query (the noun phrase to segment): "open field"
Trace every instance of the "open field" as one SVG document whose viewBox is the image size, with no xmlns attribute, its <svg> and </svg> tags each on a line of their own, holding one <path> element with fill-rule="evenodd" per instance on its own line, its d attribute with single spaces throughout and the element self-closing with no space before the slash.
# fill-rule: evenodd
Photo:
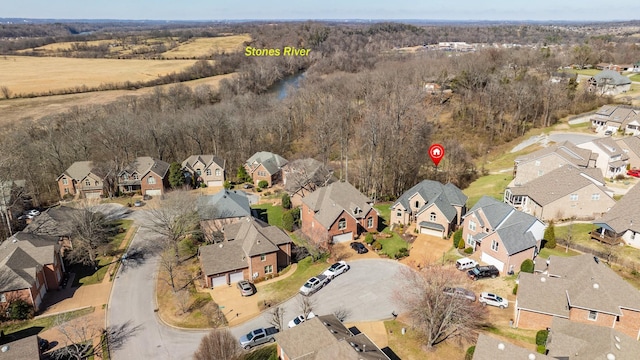
<svg viewBox="0 0 640 360">
<path fill-rule="evenodd" d="M 86 59 L 47 57 L 35 57 L 7 56 L 0 58 L 0 86 L 8 87 L 12 94 L 44 93 L 50 90 L 59 90 L 84 86 L 91 88 L 107 83 L 121 83 L 127 81 L 135 82 L 152 80 L 173 72 L 180 72 L 194 64 L 195 60 L 126 60 L 104 59 Z"/>
<path fill-rule="evenodd" d="M 239 35 L 235 35 L 211 38 L 194 38 L 180 45 L 176 48 L 170 50 L 161 54 L 165 58 L 184 58 L 206 56 L 218 52 L 233 52 L 242 51 L 244 43 L 251 40 L 251 37 L 247 34 L 243 34 Z"/>
</svg>

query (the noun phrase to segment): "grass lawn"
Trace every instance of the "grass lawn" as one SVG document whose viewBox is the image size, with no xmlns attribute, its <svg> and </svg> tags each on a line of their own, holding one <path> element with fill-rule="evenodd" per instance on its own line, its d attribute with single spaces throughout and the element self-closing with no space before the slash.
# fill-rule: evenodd
<svg viewBox="0 0 640 360">
<path fill-rule="evenodd" d="M 389 224 L 390 216 L 390 208 L 392 205 L 392 203 L 380 203 L 373 206 L 379 213 L 380 215 L 384 220 L 384 224 L 387 225 Z M 379 229 L 382 230 L 384 229 Z"/>
<path fill-rule="evenodd" d="M 445 342 L 437 345 L 433 350 L 428 352 L 424 350 L 421 341 L 422 338 L 408 325 L 396 320 L 384 321 L 384 323 L 388 336 L 388 347 L 400 358 L 404 360 L 441 359 L 464 359 L 464 353 L 467 346 L 462 346 L 455 340 Z M 405 335 L 402 335 L 402 327 L 407 330 Z"/>
<path fill-rule="evenodd" d="M 501 201 L 503 200 L 503 194 L 504 190 L 513 178 L 511 173 L 506 173 L 504 174 L 497 174 L 484 176 L 471 183 L 469 187 L 463 190 L 463 193 L 468 196 L 467 207 L 471 209 L 475 204 L 482 196 L 487 195 L 495 198 Z"/>
<path fill-rule="evenodd" d="M 388 233 L 394 235 L 390 238 L 380 238 L 376 240 L 382 244 L 382 248 L 381 253 L 388 255 L 391 259 L 396 255 L 401 248 L 409 249 L 409 244 L 401 237 L 398 234 L 387 229 L 385 229 L 384 233 Z"/>
<path fill-rule="evenodd" d="M 5 334 L 9 334 L 34 327 L 43 328 L 39 331 L 44 331 L 56 325 L 56 322 L 66 322 L 82 316 L 95 312 L 95 307 L 89 307 L 83 309 L 67 312 L 60 314 L 34 319 L 10 323 L 2 326 L 0 328 Z"/>
<path fill-rule="evenodd" d="M 593 69 L 583 69 L 579 70 L 575 69 L 566 69 L 565 72 L 578 74 L 582 75 L 593 76 L 601 72 L 603 70 Z"/>
<path fill-rule="evenodd" d="M 559 246 L 555 246 L 557 247 L 553 249 L 544 248 L 540 250 L 539 255 L 541 258 L 545 258 L 545 259 L 549 258 L 550 255 L 562 257 L 568 257 L 578 255 L 579 253 L 575 251 L 569 249 L 568 251 L 563 247 Z"/>
<path fill-rule="evenodd" d="M 635 82 L 640 82 L 640 74 L 635 74 L 637 75 L 633 75 L 629 77 L 629 79 Z"/>
<path fill-rule="evenodd" d="M 247 354 L 241 359 L 245 360 L 260 360 L 277 359 L 277 344 L 272 344 L 274 345 L 269 345 L 262 347 Z"/>
<path fill-rule="evenodd" d="M 310 278 L 321 273 L 329 267 L 324 258 L 314 263 L 311 257 L 308 257 L 298 262 L 296 272 L 285 279 L 271 283 L 260 289 L 268 294 L 267 298 L 272 301 L 278 303 L 287 299 L 295 295 L 303 284 Z"/>
<path fill-rule="evenodd" d="M 271 225 L 276 226 L 282 229 L 282 217 L 284 212 L 284 208 L 280 206 L 275 206 L 271 204 L 266 203 L 264 204 L 252 205 L 252 209 L 257 209 L 259 213 L 259 217 L 265 216 L 267 221 Z"/>
<path fill-rule="evenodd" d="M 588 223 L 574 223 L 571 227 L 572 242 L 579 243 L 582 245 L 589 246 L 589 244 L 593 243 L 597 244 L 597 242 L 591 240 L 590 237 L 589 232 L 595 229 L 595 225 Z M 566 239 L 570 229 L 570 225 L 564 225 L 560 226 L 555 226 L 554 230 L 556 238 L 562 239 Z"/>
</svg>

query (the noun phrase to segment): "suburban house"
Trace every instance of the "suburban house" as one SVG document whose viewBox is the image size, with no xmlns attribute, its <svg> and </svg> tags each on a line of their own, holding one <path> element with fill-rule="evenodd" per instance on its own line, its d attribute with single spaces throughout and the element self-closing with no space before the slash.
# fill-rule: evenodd
<svg viewBox="0 0 640 360">
<path fill-rule="evenodd" d="M 640 135 L 631 136 L 622 138 L 615 140 L 616 143 L 629 158 L 628 162 L 631 168 L 635 169 L 640 168 Z"/>
<path fill-rule="evenodd" d="M 165 189 L 169 187 L 168 176 L 168 172 L 170 165 L 166 162 L 149 157 L 139 157 L 118 174 L 120 193 L 127 193 L 138 192 L 143 195 L 156 196 L 164 195 Z"/>
<path fill-rule="evenodd" d="M 591 239 L 614 245 L 623 242 L 633 247 L 640 248 L 640 210 L 638 207 L 640 204 L 640 186 L 635 185 L 601 218 L 592 222 L 598 229 L 591 232 Z"/>
<path fill-rule="evenodd" d="M 616 204 L 612 196 L 613 192 L 606 188 L 604 179 L 600 170 L 596 168 L 586 168 L 580 169 L 567 164 L 521 186 L 508 186 L 504 193 L 504 202 L 519 210 L 532 215 L 544 221 L 574 218 L 581 220 L 599 218 Z"/>
<path fill-rule="evenodd" d="M 615 271 L 595 257 L 589 254 L 583 254 L 578 256 L 568 257 L 550 256 L 546 263 L 536 263 L 536 270 L 533 274 L 521 272 L 519 276 L 517 297 L 515 307 L 515 327 L 529 329 L 542 329 L 553 326 L 553 321 L 555 317 L 582 324 L 590 324 L 612 328 L 636 340 L 640 339 L 640 291 L 617 275 Z"/>
<path fill-rule="evenodd" d="M 472 360 L 539 360 L 554 359 L 543 354 L 539 354 L 533 349 L 527 349 L 499 339 L 481 333 L 478 338 Z"/>
<path fill-rule="evenodd" d="M 514 164 L 513 180 L 509 186 L 519 186 L 524 184 L 560 167 L 568 164 L 580 168 L 595 168 L 598 155 L 590 150 L 580 148 L 568 141 L 564 141 L 526 155 L 516 158 Z"/>
<path fill-rule="evenodd" d="M 267 181 L 269 187 L 280 181 L 282 176 L 281 171 L 282 167 L 288 163 L 288 161 L 279 155 L 269 152 L 263 151 L 256 153 L 247 160 L 244 165 L 247 174 L 251 176 L 253 180 L 254 186 L 258 187 L 260 181 Z"/>
<path fill-rule="evenodd" d="M 431 180 L 423 180 L 401 195 L 391 207 L 391 223 L 407 225 L 414 223 L 421 233 L 443 238 L 459 226 L 466 211 L 466 202 L 468 198 L 460 189 L 453 184 L 449 183 L 445 185 L 439 182 Z"/>
<path fill-rule="evenodd" d="M 614 178 L 619 175 L 625 175 L 629 157 L 617 143 L 610 137 L 606 137 L 579 144 L 578 147 L 588 150 L 590 150 L 594 153 L 598 154 L 596 162 L 596 167 L 600 169 L 606 178 Z"/>
<path fill-rule="evenodd" d="M 294 206 L 299 206 L 301 203 L 301 199 L 318 188 L 330 184 L 336 180 L 333 175 L 333 171 L 327 167 L 321 162 L 312 158 L 306 158 L 289 162 L 282 167 L 282 176 L 284 188 L 290 196 Z"/>
<path fill-rule="evenodd" d="M 391 360 L 384 352 L 363 333 L 354 328 L 348 329 L 334 314 L 330 315 L 318 316 L 307 320 L 301 324 L 285 331 L 281 331 L 275 335 L 277 346 L 277 352 L 279 359 L 284 360 L 304 359 L 323 360 Z"/>
<path fill-rule="evenodd" d="M 506 204 L 488 196 L 483 196 L 464 217 L 462 235 L 468 245 L 481 252 L 481 262 L 496 266 L 500 272 L 512 272 L 517 271 L 524 260 L 535 258 L 540 248 L 546 226 L 542 221 L 531 215 L 518 211 L 510 205 Z"/>
<path fill-rule="evenodd" d="M 44 358 L 40 350 L 39 338 L 37 335 L 33 335 L 13 340 L 13 334 L 5 335 L 0 336 L 0 348 L 2 349 L 0 352 L 0 360 L 40 360 Z"/>
<path fill-rule="evenodd" d="M 215 234 L 221 232 L 225 225 L 237 222 L 241 219 L 247 217 L 251 217 L 252 213 L 247 195 L 244 191 L 224 189 L 213 195 L 201 196 L 196 199 L 196 208 L 199 215 L 201 228 L 207 239 L 213 239 Z"/>
<path fill-rule="evenodd" d="M 79 161 L 74 163 L 61 174 L 57 179 L 58 187 L 61 199 L 70 196 L 80 198 L 99 198 L 108 194 L 108 189 L 106 188 L 105 179 L 108 174 L 103 170 L 94 166 L 93 161 Z"/>
<path fill-rule="evenodd" d="M 200 187 L 200 184 L 204 184 L 208 187 L 221 187 L 224 185 L 225 177 L 225 173 L 226 161 L 214 155 L 193 155 L 182 162 L 182 170 L 185 174 L 186 182 L 196 187 Z"/>
<path fill-rule="evenodd" d="M 43 211 L 40 215 L 33 218 L 23 231 L 24 233 L 28 233 L 45 236 L 51 236 L 57 238 L 60 246 L 61 253 L 64 253 L 65 249 L 72 249 L 71 238 L 74 232 L 73 220 L 77 215 L 80 210 L 65 206 L 56 206 Z"/>
<path fill-rule="evenodd" d="M 621 129 L 626 133 L 636 133 L 640 125 L 638 117 L 640 110 L 635 109 L 627 106 L 615 105 L 604 105 L 594 113 L 590 120 L 593 128 L 597 131 L 609 131 L 616 132 Z"/>
<path fill-rule="evenodd" d="M 58 289 L 63 277 L 64 267 L 60 253 L 60 246 L 57 238 L 26 233 L 19 231 L 0 245 L 0 270 L 4 279 L 0 287 L 0 304 L 8 304 L 17 299 L 21 299 L 32 305 L 37 312 L 47 291 Z"/>
<path fill-rule="evenodd" d="M 283 230 L 259 220 L 247 217 L 241 221 L 224 226 L 224 241 L 199 247 L 199 257 L 206 287 L 213 288 L 237 282 L 241 280 L 252 280 L 263 278 L 273 277 L 277 272 L 290 264 L 292 240 Z"/>
<path fill-rule="evenodd" d="M 377 231 L 379 220 L 377 211 L 373 208 L 371 199 L 361 193 L 349 183 L 339 181 L 318 189 L 302 199 L 301 217 L 303 234 L 319 245 L 325 247 L 329 244 L 350 241 L 364 232 Z"/>
<path fill-rule="evenodd" d="M 631 80 L 628 78 L 613 70 L 603 70 L 589 79 L 589 87 L 590 91 L 593 91 L 600 95 L 613 96 L 629 91 L 631 86 Z"/>
</svg>

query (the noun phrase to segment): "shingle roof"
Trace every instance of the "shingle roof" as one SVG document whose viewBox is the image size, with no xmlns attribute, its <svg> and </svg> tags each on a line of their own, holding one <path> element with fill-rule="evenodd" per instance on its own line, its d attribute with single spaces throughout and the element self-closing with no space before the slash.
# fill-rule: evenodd
<svg viewBox="0 0 640 360">
<path fill-rule="evenodd" d="M 136 172 L 141 175 L 141 177 L 151 171 L 157 174 L 161 177 L 164 178 L 169 170 L 170 164 L 165 162 L 161 160 L 155 159 L 151 157 L 137 157 L 134 162 L 128 165 L 119 175 L 120 175 L 126 172 L 128 173 L 132 173 Z"/>
<path fill-rule="evenodd" d="M 291 193 L 298 191 L 299 189 L 312 183 L 316 186 L 321 186 L 332 183 L 336 180 L 332 175 L 333 171 L 328 168 L 321 162 L 312 158 L 306 158 L 289 162 L 282 168 L 284 175 L 284 182 L 285 190 Z"/>
<path fill-rule="evenodd" d="M 253 171 L 259 164 L 262 164 L 268 172 L 272 175 L 278 172 L 288 161 L 279 155 L 270 152 L 262 151 L 256 153 L 252 156 L 246 161 L 246 165 L 250 167 Z"/>
<path fill-rule="evenodd" d="M 408 211 L 411 212 L 409 201 L 412 197 L 418 194 L 426 201 L 425 205 L 418 210 L 417 213 L 424 211 L 434 203 L 440 210 L 450 222 L 458 214 L 454 206 L 464 206 L 468 198 L 462 191 L 453 184 L 449 183 L 444 185 L 439 182 L 431 180 L 423 180 L 402 194 L 393 205 L 392 208 L 399 204 Z"/>
<path fill-rule="evenodd" d="M 640 186 L 635 185 L 600 219 L 593 222 L 595 224 L 599 226 L 603 226 L 612 230 L 619 234 L 623 233 L 628 230 L 632 230 L 636 232 L 640 232 Z"/>
<path fill-rule="evenodd" d="M 194 171 L 193 166 L 196 162 L 200 161 L 205 165 L 205 169 L 214 163 L 221 168 L 225 169 L 225 160 L 215 155 L 193 155 L 188 158 L 182 162 L 182 167 L 190 169 L 192 171 Z"/>
<path fill-rule="evenodd" d="M 0 283 L 0 292 L 28 288 L 33 284 L 36 274 L 36 270 L 45 265 L 54 263 L 54 255 L 59 252 L 59 246 L 56 238 L 46 237 L 20 232 L 18 232 L 0 245 L 0 269 L 3 273 L 2 283 Z"/>
<path fill-rule="evenodd" d="M 331 226 L 342 212 L 345 211 L 351 216 L 357 219 L 363 218 L 373 208 L 368 204 L 372 201 L 349 183 L 339 181 L 320 188 L 303 198 L 302 202 L 315 212 L 315 217 L 321 225 L 327 228 Z M 355 214 L 356 208 L 362 210 Z"/>
<path fill-rule="evenodd" d="M 5 335 L 0 343 L 2 345 L 7 345 L 7 352 L 0 351 L 0 360 L 35 360 L 40 359 L 38 336 L 34 335 L 12 341 L 5 341 L 13 338 L 13 335 Z"/>
<path fill-rule="evenodd" d="M 604 105 L 597 111 L 592 119 L 601 120 L 614 123 L 621 124 L 628 122 L 629 120 L 637 114 L 636 110 L 626 107 L 619 106 L 615 105 Z"/>
<path fill-rule="evenodd" d="M 569 141 L 565 141 L 552 145 L 529 154 L 518 157 L 515 161 L 517 164 L 539 159 L 552 153 L 559 156 L 578 167 L 589 167 L 589 159 L 593 160 L 597 158 L 598 154 L 591 151 L 591 150 L 579 148 L 574 144 Z"/>
<path fill-rule="evenodd" d="M 624 144 L 630 151 L 634 153 L 638 156 L 640 156 L 640 136 L 631 136 L 616 140 L 616 142 L 620 142 Z"/>
<path fill-rule="evenodd" d="M 213 195 L 202 196 L 196 199 L 196 207 L 200 217 L 203 220 L 207 220 L 231 218 L 251 216 L 251 208 L 246 193 L 238 190 L 228 190 L 224 189 Z"/>
<path fill-rule="evenodd" d="M 39 215 L 33 218 L 29 225 L 24 230 L 24 232 L 32 233 L 41 235 L 58 236 L 71 236 L 74 230 L 73 229 L 72 218 L 80 210 L 65 206 L 57 206 L 46 210 Z"/>
<path fill-rule="evenodd" d="M 510 343 L 481 333 L 478 338 L 472 360 L 529 360 L 536 359 L 534 360 L 552 359 L 545 355 L 537 353 L 535 350 L 523 348 Z M 534 355 L 534 357 L 529 356 Z"/>
<path fill-rule="evenodd" d="M 513 195 L 526 195 L 542 206 L 549 204 L 580 189 L 591 186 L 601 189 L 604 193 L 604 180 L 600 169 L 588 169 L 593 171 L 586 172 L 587 169 L 580 169 L 567 164 L 527 183 L 521 186 L 513 186 L 508 188 Z M 590 178 L 593 173 L 600 176 L 592 180 Z"/>
<path fill-rule="evenodd" d="M 628 156 L 621 147 L 617 145 L 615 141 L 610 137 L 597 138 L 599 139 L 592 140 L 592 143 L 599 147 L 606 154 L 610 157 L 619 156 L 621 160 L 628 160 Z"/>
<path fill-rule="evenodd" d="M 625 76 L 622 75 L 615 71 L 611 70 L 603 70 L 597 74 L 593 77 L 596 81 L 598 85 L 622 85 L 631 84 L 631 80 Z"/>
</svg>

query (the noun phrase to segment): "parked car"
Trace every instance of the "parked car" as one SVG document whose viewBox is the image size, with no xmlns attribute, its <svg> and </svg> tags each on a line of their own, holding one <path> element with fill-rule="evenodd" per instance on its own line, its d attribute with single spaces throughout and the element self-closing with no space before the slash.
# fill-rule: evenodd
<svg viewBox="0 0 640 360">
<path fill-rule="evenodd" d="M 249 189 L 253 187 L 253 185 L 248 183 L 244 183 L 246 184 L 243 184 L 243 188 L 245 189 Z"/>
<path fill-rule="evenodd" d="M 477 299 L 476 298 L 475 294 L 471 291 L 463 288 L 457 287 L 453 288 L 449 287 L 445 287 L 442 292 L 447 295 L 464 299 L 471 301 L 475 301 Z"/>
<path fill-rule="evenodd" d="M 495 294 L 486 292 L 482 292 L 479 298 L 479 302 L 484 306 L 489 305 L 498 307 L 502 309 L 504 309 L 508 307 L 508 300 L 501 297 Z"/>
<path fill-rule="evenodd" d="M 143 195 L 143 200 L 146 201 L 150 200 L 153 198 L 149 195 L 145 195 L 147 194 Z"/>
<path fill-rule="evenodd" d="M 254 290 L 252 285 L 246 280 L 242 280 L 237 283 L 237 286 L 240 291 L 242 296 L 250 296 L 254 294 Z"/>
<path fill-rule="evenodd" d="M 627 170 L 627 175 L 630 176 L 640 178 L 640 170 L 637 169 Z"/>
<path fill-rule="evenodd" d="M 465 270 L 473 268 L 477 266 L 478 264 L 475 260 L 468 258 L 464 257 L 466 258 L 459 259 L 456 261 L 456 265 L 455 265 L 458 270 Z"/>
<path fill-rule="evenodd" d="M 329 278 L 326 276 L 321 274 L 311 278 L 300 288 L 299 292 L 303 295 L 308 296 L 314 293 L 323 287 L 327 283 L 329 282 Z"/>
<path fill-rule="evenodd" d="M 332 279 L 341 274 L 349 270 L 350 269 L 349 265 L 347 265 L 345 261 L 341 261 L 334 263 L 334 264 L 322 273 L 330 279 Z"/>
<path fill-rule="evenodd" d="M 280 331 L 274 327 L 268 328 L 262 328 L 256 329 L 247 334 L 240 337 L 239 341 L 241 347 L 247 350 L 251 349 L 253 347 L 269 342 L 275 342 L 274 335 Z"/>
<path fill-rule="evenodd" d="M 608 130 L 606 131 L 605 131 L 604 135 L 607 136 L 612 136 L 613 132 L 612 130 Z"/>
<path fill-rule="evenodd" d="M 488 266 L 477 266 L 467 272 L 468 276 L 474 281 L 480 279 L 489 277 L 491 278 L 495 278 L 499 275 L 499 271 L 493 264 Z"/>
<path fill-rule="evenodd" d="M 24 214 L 27 215 L 31 215 L 29 216 L 34 217 L 40 215 L 40 211 L 36 210 L 37 209 L 33 209 L 28 211 Z"/>
<path fill-rule="evenodd" d="M 358 242 L 352 242 L 351 244 L 351 248 L 357 252 L 359 254 L 363 254 L 368 252 L 368 249 L 362 243 Z"/>
<path fill-rule="evenodd" d="M 140 200 L 136 200 L 134 203 L 134 206 L 137 207 L 141 207 L 143 204 L 144 203 Z"/>
<path fill-rule="evenodd" d="M 311 319 L 315 317 L 315 313 L 311 312 L 307 315 L 306 319 L 304 315 L 305 314 L 302 314 L 293 319 L 288 323 L 288 327 L 291 328 L 296 326 L 300 324 L 309 319 Z"/>
</svg>

